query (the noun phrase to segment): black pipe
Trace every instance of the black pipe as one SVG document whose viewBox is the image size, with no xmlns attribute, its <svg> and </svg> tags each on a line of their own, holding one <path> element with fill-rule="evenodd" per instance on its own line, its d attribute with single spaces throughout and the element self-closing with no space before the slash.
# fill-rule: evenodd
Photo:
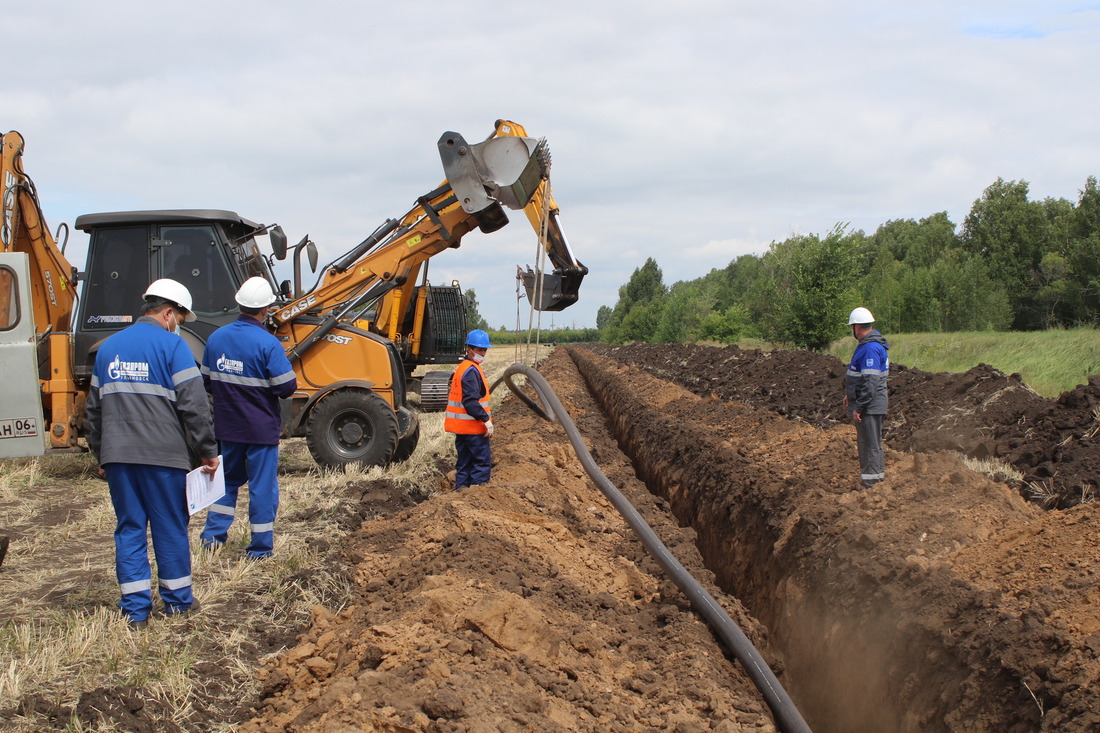
<svg viewBox="0 0 1100 733">
<path fill-rule="evenodd" d="M 556 418 L 561 424 L 587 473 L 639 537 L 650 553 L 665 570 L 744 668 L 767 702 L 780 729 L 785 733 L 812 733 L 810 728 L 763 658 L 744 633 L 717 602 L 679 562 L 630 502 L 599 468 L 584 443 L 582 436 L 566 410 L 544 377 L 531 367 L 519 363 L 508 366 L 502 378 L 513 393 L 541 417 L 552 422 Z M 542 404 L 537 403 L 512 382 L 514 374 L 524 374 L 534 388 Z M 551 407 L 548 413 L 541 405 Z"/>
</svg>

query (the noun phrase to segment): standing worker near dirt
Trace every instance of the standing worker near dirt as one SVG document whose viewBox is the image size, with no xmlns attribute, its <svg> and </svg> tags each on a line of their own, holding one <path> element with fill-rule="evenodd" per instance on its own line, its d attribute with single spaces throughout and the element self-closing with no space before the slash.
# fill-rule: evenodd
<svg viewBox="0 0 1100 733">
<path fill-rule="evenodd" d="M 870 488 L 884 477 L 884 457 L 882 443 L 882 429 L 888 406 L 887 381 L 889 370 L 888 343 L 873 326 L 874 317 L 866 307 L 857 307 L 851 313 L 848 323 L 858 343 L 846 373 L 844 405 L 856 428 L 862 489 Z"/>
<path fill-rule="evenodd" d="M 488 350 L 491 346 L 488 334 L 483 330 L 478 329 L 470 332 L 466 340 L 466 358 L 458 366 L 452 376 L 444 425 L 445 431 L 456 434 L 456 489 L 488 483 L 491 470 L 491 449 L 489 439 L 493 436 L 494 428 L 491 417 L 490 392 L 489 385 L 481 365 Z"/>
<path fill-rule="evenodd" d="M 200 373 L 190 349 L 178 333 L 180 323 L 194 321 L 190 291 L 176 280 L 160 279 L 151 283 L 144 295 L 143 315 L 132 325 L 106 339 L 97 351 L 84 418 L 88 443 L 100 466 L 99 472 L 107 481 L 117 521 L 115 530 L 116 572 L 121 592 L 120 608 L 131 624 L 144 627 L 152 609 L 151 572 L 146 538 L 147 526 L 151 531 L 159 579 L 159 591 L 167 615 L 187 613 L 194 607 L 185 482 L 192 461 L 188 451 L 188 433 L 201 461 L 203 470 L 213 477 L 219 463 L 208 402 Z"/>
<path fill-rule="evenodd" d="M 281 419 L 279 398 L 289 397 L 297 387 L 295 374 L 280 342 L 264 325 L 268 310 L 276 298 L 268 282 L 263 277 L 252 277 L 245 281 L 234 297 L 242 312 L 237 320 L 216 330 L 207 341 L 201 369 L 206 386 L 213 396 L 215 434 L 221 445 L 224 462 L 226 493 L 209 507 L 200 541 L 206 548 L 217 548 L 225 543 L 233 520 L 240 487 L 247 481 L 249 489 L 250 542 L 245 553 L 251 559 L 262 559 L 273 555 L 273 529 L 279 503 L 277 472 Z"/>
</svg>

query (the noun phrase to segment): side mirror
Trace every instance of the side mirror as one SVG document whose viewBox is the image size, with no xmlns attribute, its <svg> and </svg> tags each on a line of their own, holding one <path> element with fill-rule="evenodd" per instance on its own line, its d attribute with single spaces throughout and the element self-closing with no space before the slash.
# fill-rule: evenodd
<svg viewBox="0 0 1100 733">
<path fill-rule="evenodd" d="M 288 249 L 287 242 L 287 238 L 280 225 L 276 225 L 270 230 L 269 234 L 272 250 L 277 260 L 281 260 L 285 259 Z"/>
<path fill-rule="evenodd" d="M 294 273 L 293 296 L 295 298 L 299 297 L 302 293 L 301 286 L 301 274 L 300 257 L 303 250 L 305 249 L 311 272 L 316 272 L 318 260 L 318 252 L 315 243 L 309 239 L 308 233 L 294 246 L 293 265 Z"/>
<path fill-rule="evenodd" d="M 307 253 L 307 257 L 310 267 L 311 272 L 316 272 L 318 263 L 318 253 L 316 245 L 313 241 L 309 241 L 306 248 Z"/>
</svg>

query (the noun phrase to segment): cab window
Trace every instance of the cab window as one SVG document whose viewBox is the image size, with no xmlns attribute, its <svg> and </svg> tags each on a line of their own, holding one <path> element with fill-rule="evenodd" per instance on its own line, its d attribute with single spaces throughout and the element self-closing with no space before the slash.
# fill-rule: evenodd
<svg viewBox="0 0 1100 733">
<path fill-rule="evenodd" d="M 18 324 L 20 316 L 16 277 L 14 271 L 9 268 L 0 266 L 0 331 L 10 330 Z"/>
<path fill-rule="evenodd" d="M 82 285 L 81 303 L 82 327 L 90 329 L 117 329 L 132 323 L 139 314 L 143 294 L 150 281 L 148 261 L 149 239 L 147 227 L 98 228 L 90 245 L 89 268 Z"/>
<path fill-rule="evenodd" d="M 167 226 L 161 228 L 161 237 L 165 244 L 160 249 L 162 259 L 160 276 L 175 279 L 188 288 L 193 300 L 193 309 L 197 314 L 208 315 L 221 314 L 238 309 L 234 299 L 236 287 L 230 275 L 223 248 L 219 246 L 213 226 Z"/>
</svg>

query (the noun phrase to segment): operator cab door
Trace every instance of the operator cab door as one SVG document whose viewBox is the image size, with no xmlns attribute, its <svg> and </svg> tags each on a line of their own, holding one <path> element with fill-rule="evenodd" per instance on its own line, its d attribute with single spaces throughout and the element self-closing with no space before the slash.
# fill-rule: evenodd
<svg viewBox="0 0 1100 733">
<path fill-rule="evenodd" d="M 23 253 L 0 253 L 0 373 L 3 377 L 3 398 L 0 402 L 0 458 L 43 455 L 46 447 L 42 405 L 42 396 L 38 373 L 35 325 L 31 308 L 29 255 Z"/>
</svg>

